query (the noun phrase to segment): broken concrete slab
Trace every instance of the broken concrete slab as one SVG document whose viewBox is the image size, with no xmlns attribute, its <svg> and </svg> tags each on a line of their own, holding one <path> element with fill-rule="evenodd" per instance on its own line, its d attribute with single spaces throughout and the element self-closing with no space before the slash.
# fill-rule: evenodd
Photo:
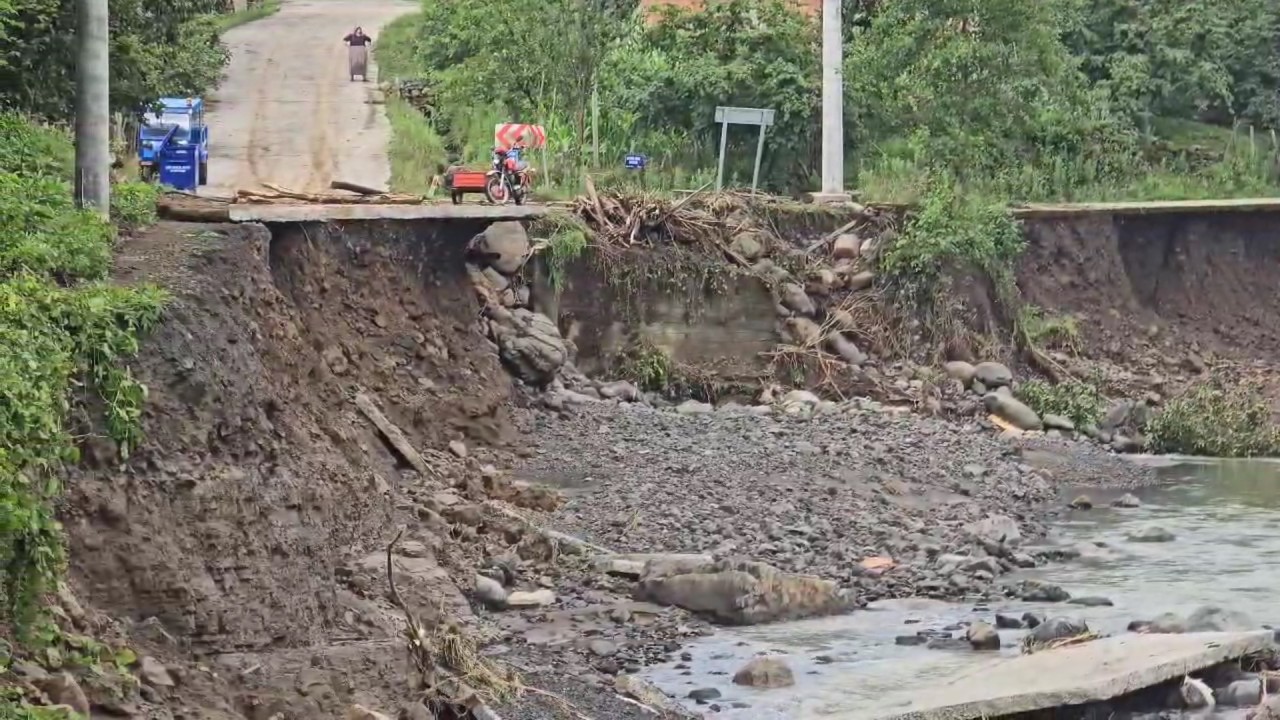
<svg viewBox="0 0 1280 720">
<path fill-rule="evenodd" d="M 835 614 L 849 611 L 857 607 L 856 595 L 831 581 L 816 577 L 783 572 L 764 563 L 739 560 L 723 560 L 717 562 L 694 564 L 666 563 L 666 571 L 659 571 L 657 561 L 650 561 L 636 589 L 637 599 L 680 607 L 724 624 L 747 625 Z"/>
<path fill-rule="evenodd" d="M 1109 700 L 1274 646 L 1272 631 L 1240 633 L 1198 633 L 1175 635 L 1128 634 L 1026 655 L 977 662 L 962 671 L 898 695 L 880 695 L 872 704 L 844 705 L 825 716 L 833 720 L 965 720 L 992 719 L 1039 710 Z"/>
<path fill-rule="evenodd" d="M 636 578 L 656 572 L 660 574 L 670 574 L 672 567 L 697 567 L 714 561 L 711 555 L 702 554 L 658 553 L 625 553 L 611 555 L 599 556 L 593 559 L 593 567 L 599 572 Z M 650 568 L 649 573 L 646 572 L 646 566 Z"/>
</svg>

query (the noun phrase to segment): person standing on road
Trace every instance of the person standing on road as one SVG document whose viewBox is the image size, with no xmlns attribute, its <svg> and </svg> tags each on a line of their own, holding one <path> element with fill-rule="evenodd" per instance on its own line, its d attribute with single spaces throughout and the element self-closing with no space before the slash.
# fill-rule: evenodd
<svg viewBox="0 0 1280 720">
<path fill-rule="evenodd" d="M 361 76 L 363 82 L 367 82 L 368 46 L 372 41 L 372 37 L 364 34 L 362 27 L 356 27 L 353 31 L 344 37 L 344 42 L 348 45 L 349 67 L 350 80 L 353 81 L 357 75 Z"/>
</svg>

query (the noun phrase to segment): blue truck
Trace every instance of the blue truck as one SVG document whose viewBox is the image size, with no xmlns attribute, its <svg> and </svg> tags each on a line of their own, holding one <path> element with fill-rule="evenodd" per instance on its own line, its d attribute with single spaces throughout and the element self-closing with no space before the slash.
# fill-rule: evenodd
<svg viewBox="0 0 1280 720">
<path fill-rule="evenodd" d="M 197 98 L 162 98 L 144 117 L 139 131 L 138 146 L 140 167 L 144 178 L 157 179 L 163 184 L 180 190 L 195 191 L 199 185 L 208 183 L 209 129 L 205 123 L 203 99 Z"/>
</svg>

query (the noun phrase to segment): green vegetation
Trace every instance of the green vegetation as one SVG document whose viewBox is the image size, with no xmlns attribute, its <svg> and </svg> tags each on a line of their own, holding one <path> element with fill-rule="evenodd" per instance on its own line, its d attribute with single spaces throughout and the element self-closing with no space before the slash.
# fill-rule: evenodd
<svg viewBox="0 0 1280 720">
<path fill-rule="evenodd" d="M 1080 351 L 1081 339 L 1079 327 L 1075 318 L 1068 316 L 1060 316 L 1048 314 L 1041 308 L 1029 304 L 1021 307 L 1016 321 L 1017 331 L 1023 334 L 1025 343 L 1038 348 L 1061 350 L 1074 353 Z"/>
<path fill-rule="evenodd" d="M 216 24 L 220 33 L 232 28 L 273 15 L 281 9 L 281 0 L 264 0 L 259 3 L 242 11 L 223 14 L 217 17 Z"/>
<path fill-rule="evenodd" d="M 846 100 L 851 178 L 868 199 L 914 201 L 931 192 L 940 173 L 955 180 L 958 196 L 997 202 L 1139 199 L 1276 194 L 1274 126 L 1280 121 L 1280 10 L 1267 0 L 1168 2 L 1164 0 L 903 0 L 891 3 L 856 0 L 846 6 Z M 809 191 L 817 184 L 820 101 L 817 28 L 778 0 L 729 0 L 698 13 L 671 11 L 650 24 L 623 0 L 532 0 L 516 9 L 500 0 L 422 1 L 422 12 L 387 27 L 377 45 L 384 76 L 420 81 L 432 97 L 426 119 L 441 142 L 435 150 L 471 163 L 486 160 L 494 122 L 520 120 L 545 125 L 550 140 L 544 178 L 564 190 L 577 190 L 584 171 L 598 175 L 597 184 L 636 181 L 618 167 L 625 152 L 642 152 L 650 156 L 649 188 L 696 187 L 713 175 L 720 138 L 713 107 L 726 104 L 776 109 L 762 172 L 765 188 L 781 192 Z M 728 176 L 740 182 L 750 178 L 755 134 L 742 128 L 730 132 Z M 515 34 L 491 33 L 495 22 Z"/>
<path fill-rule="evenodd" d="M 219 38 L 221 0 L 113 0 L 110 5 L 111 31 L 110 84 L 112 109 L 131 116 L 161 96 L 200 95 L 216 85 L 230 56 Z M 0 58 L 0 107 L 24 111 L 46 119 L 68 120 L 74 108 L 76 12 L 74 0 L 6 0 L 0 3 L 0 39 L 6 39 L 6 51 Z"/>
<path fill-rule="evenodd" d="M 1194 387 L 1167 402 L 1151 419 L 1145 428 L 1150 450 L 1156 452 L 1221 457 L 1252 457 L 1280 455 L 1280 428 L 1273 424 L 1270 406 L 1259 387 L 1249 384 L 1233 386 L 1206 383 Z"/>
<path fill-rule="evenodd" d="M 57 581 L 63 565 L 63 545 L 53 506 L 60 494 L 60 468 L 78 457 L 77 442 L 67 427 L 72 406 L 88 401 L 104 413 L 106 431 L 125 458 L 139 441 L 141 406 L 147 392 L 123 363 L 138 350 L 138 338 L 158 322 L 166 298 L 159 289 L 119 287 L 106 282 L 116 229 L 95 213 L 76 209 L 71 200 L 70 142 L 64 132 L 32 125 L 15 115 L 0 115 L 0 569 L 0 623 L 15 629 L 20 639 L 35 640 L 42 597 Z M 123 224 L 138 225 L 154 217 L 154 189 L 128 184 L 118 189 L 113 215 Z"/>
<path fill-rule="evenodd" d="M 534 221 L 529 228 L 531 235 L 540 242 L 545 242 L 545 252 L 551 283 L 557 290 L 564 286 L 564 274 L 569 263 L 581 256 L 589 245 L 590 230 L 580 218 L 570 213 L 553 212 Z"/>
<path fill-rule="evenodd" d="M 1015 396 L 1042 417 L 1047 414 L 1059 415 L 1068 419 L 1079 429 L 1097 425 L 1105 408 L 1105 399 L 1100 391 L 1098 382 L 1067 381 L 1062 383 L 1054 384 L 1039 380 L 1032 380 L 1019 383 Z"/>
</svg>

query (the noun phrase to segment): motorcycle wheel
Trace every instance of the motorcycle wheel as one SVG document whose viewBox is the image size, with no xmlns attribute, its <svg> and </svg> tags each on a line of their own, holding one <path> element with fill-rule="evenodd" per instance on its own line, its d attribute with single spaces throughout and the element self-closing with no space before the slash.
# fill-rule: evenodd
<svg viewBox="0 0 1280 720">
<path fill-rule="evenodd" d="M 499 175 L 495 175 L 488 178 L 485 185 L 484 192 L 487 200 L 494 204 L 502 205 L 506 204 L 511 197 L 511 193 L 509 187 L 504 178 Z"/>
</svg>

